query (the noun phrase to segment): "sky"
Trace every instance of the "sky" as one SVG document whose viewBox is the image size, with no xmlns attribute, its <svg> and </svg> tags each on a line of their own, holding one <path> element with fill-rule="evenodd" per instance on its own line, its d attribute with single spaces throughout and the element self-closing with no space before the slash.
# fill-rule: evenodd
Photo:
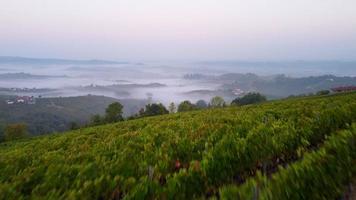
<svg viewBox="0 0 356 200">
<path fill-rule="evenodd" d="M 12 56 L 47 57 L 78 59 L 145 60 L 356 60 L 356 0 L 350 0 L 73 0 L 0 0 L 0 55 Z"/>
</svg>

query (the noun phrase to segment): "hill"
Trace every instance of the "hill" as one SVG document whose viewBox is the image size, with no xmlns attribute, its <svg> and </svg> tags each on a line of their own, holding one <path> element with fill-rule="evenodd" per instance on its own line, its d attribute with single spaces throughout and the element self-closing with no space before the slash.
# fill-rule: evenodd
<svg viewBox="0 0 356 200">
<path fill-rule="evenodd" d="M 184 76 L 185 79 L 192 80 L 205 81 L 218 84 L 221 86 L 216 90 L 198 90 L 189 92 L 186 94 L 192 94 L 204 96 L 205 95 L 220 95 L 226 97 L 235 97 L 243 92 L 255 91 L 266 95 L 270 99 L 284 98 L 291 95 L 295 95 L 313 93 L 323 90 L 330 90 L 331 88 L 343 86 L 351 86 L 356 85 L 356 76 L 342 76 L 326 75 L 302 77 L 291 77 L 284 75 L 259 76 L 251 73 L 244 74 L 238 73 L 228 73 L 217 76 L 205 76 L 201 74 L 188 74 Z"/>
<path fill-rule="evenodd" d="M 82 129 L 64 134 L 57 134 L 26 139 L 0 144 L 0 199 L 38 198 L 57 199 L 188 199 L 218 197 L 224 199 L 333 199 L 340 198 L 346 186 L 356 174 L 355 162 L 356 158 L 356 93 L 329 96 L 291 99 L 249 106 L 214 109 L 150 117 L 101 126 Z"/>
<path fill-rule="evenodd" d="M 20 72 L 22 73 L 8 73 L 0 74 L 0 79 L 4 80 L 9 79 L 9 80 L 20 79 L 40 79 L 57 78 L 64 78 L 68 76 L 57 76 L 41 75 L 37 75 L 26 73 Z"/>
<path fill-rule="evenodd" d="M 15 123 L 27 123 L 29 131 L 32 135 L 47 134 L 45 133 L 58 132 L 68 130 L 72 122 L 83 125 L 89 121 L 91 116 L 97 114 L 103 114 L 107 106 L 111 103 L 118 101 L 124 105 L 124 115 L 129 116 L 137 112 L 146 104 L 146 100 L 126 99 L 118 99 L 102 96 L 98 96 L 88 95 L 90 96 L 40 98 L 36 98 L 36 104 L 22 104 L 8 105 L 5 101 L 12 98 L 8 96 L 0 96 L 0 137 L 2 132 L 1 127 L 6 125 L 4 124 Z"/>
<path fill-rule="evenodd" d="M 0 64 L 25 64 L 48 65 L 52 64 L 61 65 L 75 64 L 86 65 L 99 65 L 103 64 L 107 65 L 116 64 L 126 64 L 126 62 L 121 62 L 102 60 L 73 60 L 65 59 L 45 58 L 29 58 L 25 57 L 5 56 L 0 56 Z"/>
</svg>

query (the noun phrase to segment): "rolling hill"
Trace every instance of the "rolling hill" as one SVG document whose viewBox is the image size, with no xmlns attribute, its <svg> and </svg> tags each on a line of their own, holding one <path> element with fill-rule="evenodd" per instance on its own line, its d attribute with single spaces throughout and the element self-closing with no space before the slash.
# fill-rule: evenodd
<svg viewBox="0 0 356 200">
<path fill-rule="evenodd" d="M 0 199 L 129 199 L 202 199 L 206 198 L 239 199 L 333 199 L 341 197 L 352 179 L 356 174 L 356 93 L 318 97 L 312 97 L 273 101 L 256 105 L 204 110 L 151 117 L 82 129 L 62 134 L 57 134 L 1 143 L 0 148 Z"/>
<path fill-rule="evenodd" d="M 37 135 L 64 131 L 69 129 L 71 123 L 74 122 L 80 125 L 88 123 L 92 115 L 104 113 L 107 106 L 111 103 L 119 101 L 124 105 L 124 115 L 129 116 L 135 114 L 146 104 L 146 100 L 132 99 L 118 99 L 102 96 L 96 96 L 92 95 L 72 97 L 36 98 L 36 104 L 31 105 L 27 104 L 22 104 L 8 105 L 5 101 L 12 98 L 8 96 L 4 96 L 0 95 L 0 137 L 2 134 L 1 126 L 6 124 L 17 123 L 25 123 L 28 125 L 28 129 L 31 135 Z"/>
<path fill-rule="evenodd" d="M 94 60 L 96 59 L 90 60 L 71 60 L 67 59 L 47 58 L 32 58 L 13 56 L 0 56 L 0 64 L 4 64 L 33 65 L 66 65 L 70 64 L 91 65 L 103 65 L 122 64 L 126 64 L 126 62 L 109 61 L 105 60 Z"/>
</svg>

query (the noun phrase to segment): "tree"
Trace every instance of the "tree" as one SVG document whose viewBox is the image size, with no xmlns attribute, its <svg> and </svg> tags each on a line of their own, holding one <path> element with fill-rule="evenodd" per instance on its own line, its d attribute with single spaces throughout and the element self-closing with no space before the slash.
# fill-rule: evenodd
<svg viewBox="0 0 356 200">
<path fill-rule="evenodd" d="M 243 97 L 234 99 L 231 104 L 234 105 L 244 105 L 258 103 L 263 102 L 267 100 L 265 96 L 260 94 L 261 93 L 249 93 L 244 96 Z"/>
<path fill-rule="evenodd" d="M 198 100 L 196 103 L 196 107 L 201 109 L 206 108 L 208 107 L 207 103 L 203 100 Z"/>
<path fill-rule="evenodd" d="M 18 123 L 16 124 L 10 124 L 6 126 L 5 130 L 4 137 L 6 141 L 12 140 L 19 139 L 27 137 L 28 133 L 27 129 L 27 125 L 23 123 Z"/>
<path fill-rule="evenodd" d="M 145 109 L 142 115 L 145 116 L 152 116 L 157 115 L 168 114 L 169 112 L 165 107 L 163 104 L 159 103 L 152 103 L 154 104 L 149 104 L 145 106 Z"/>
<path fill-rule="evenodd" d="M 175 102 L 171 102 L 168 109 L 170 113 L 175 113 L 176 111 L 176 107 L 174 103 Z"/>
<path fill-rule="evenodd" d="M 186 100 L 182 102 L 181 102 L 178 107 L 178 112 L 183 112 L 188 111 L 195 110 L 196 106 L 195 108 L 195 105 L 190 102 L 191 101 Z"/>
<path fill-rule="evenodd" d="M 225 102 L 223 98 L 219 96 L 216 96 L 212 98 L 210 102 L 210 106 L 213 107 L 221 107 L 225 106 Z"/>
<path fill-rule="evenodd" d="M 105 122 L 110 123 L 116 122 L 118 121 L 122 121 L 123 119 L 122 112 L 123 114 L 123 107 L 119 102 L 115 102 L 111 104 L 106 108 Z"/>
<path fill-rule="evenodd" d="M 98 114 L 94 115 L 93 115 L 90 120 L 90 124 L 95 126 L 98 125 L 102 124 L 103 122 L 103 121 L 102 117 Z"/>
<path fill-rule="evenodd" d="M 148 103 L 151 104 L 153 95 L 153 94 L 149 92 L 147 93 L 146 94 Z"/>
<path fill-rule="evenodd" d="M 71 130 L 75 130 L 79 128 L 80 128 L 79 124 L 73 121 L 74 122 L 70 122 L 69 125 L 69 129 Z"/>
<path fill-rule="evenodd" d="M 138 115 L 140 116 L 144 116 L 145 112 L 145 109 L 143 108 L 142 107 L 139 111 Z"/>
<path fill-rule="evenodd" d="M 0 124 L 0 142 L 4 141 L 4 133 L 5 125 L 1 123 Z"/>
<path fill-rule="evenodd" d="M 328 90 L 320 90 L 322 91 L 318 91 L 317 94 L 318 95 L 326 95 L 330 94 L 330 91 Z"/>
</svg>

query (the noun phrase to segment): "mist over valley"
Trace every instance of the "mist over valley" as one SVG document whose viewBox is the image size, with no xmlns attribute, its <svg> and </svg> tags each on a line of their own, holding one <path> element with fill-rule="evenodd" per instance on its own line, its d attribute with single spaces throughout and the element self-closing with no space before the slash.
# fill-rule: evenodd
<svg viewBox="0 0 356 200">
<path fill-rule="evenodd" d="M 334 87 L 356 84 L 356 62 L 327 61 L 261 62 L 226 61 L 204 62 L 173 62 L 169 63 L 141 62 L 134 63 L 98 60 L 81 61 L 77 60 L 47 59 L 35 59 L 15 57 L 0 57 L 0 94 L 11 95 L 25 95 L 47 97 L 60 97 L 90 95 L 100 95 L 120 99 L 149 99 L 156 102 L 161 102 L 167 105 L 171 102 L 179 102 L 185 100 L 196 101 L 200 99 L 208 100 L 214 96 L 221 96 L 230 101 L 238 96 L 251 91 L 260 92 L 271 98 L 282 98 L 287 96 L 313 92 Z"/>
</svg>

